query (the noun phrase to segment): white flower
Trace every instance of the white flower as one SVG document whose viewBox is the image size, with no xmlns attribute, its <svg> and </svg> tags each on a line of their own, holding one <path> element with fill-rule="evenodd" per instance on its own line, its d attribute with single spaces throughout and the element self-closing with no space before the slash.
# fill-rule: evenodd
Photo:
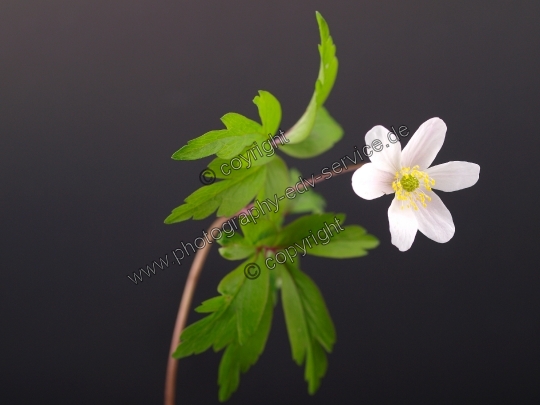
<svg viewBox="0 0 540 405">
<path fill-rule="evenodd" d="M 376 126 L 367 133 L 365 138 L 366 144 L 373 148 L 370 158 L 371 162 L 364 165 L 352 175 L 352 189 L 362 198 L 370 200 L 386 194 L 396 194 L 388 211 L 392 243 L 401 251 L 407 251 L 413 243 L 417 230 L 436 242 L 443 243 L 447 242 L 453 237 L 455 229 L 451 214 L 438 196 L 433 192 L 431 188 L 447 192 L 455 191 L 472 186 L 478 181 L 480 168 L 476 163 L 454 161 L 430 167 L 443 144 L 447 127 L 440 118 L 432 118 L 421 125 L 403 150 L 397 136 L 382 126 Z"/>
</svg>

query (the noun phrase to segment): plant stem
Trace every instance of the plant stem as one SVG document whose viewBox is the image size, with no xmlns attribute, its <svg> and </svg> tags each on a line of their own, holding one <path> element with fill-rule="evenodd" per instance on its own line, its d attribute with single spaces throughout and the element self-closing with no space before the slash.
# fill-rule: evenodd
<svg viewBox="0 0 540 405">
<path fill-rule="evenodd" d="M 199 277 L 211 247 L 211 244 L 206 244 L 203 248 L 198 250 L 195 256 L 188 275 L 182 296 L 173 332 L 170 349 L 169 357 L 167 366 L 165 386 L 165 405 L 175 405 L 176 378 L 177 374 L 178 360 L 171 356 L 178 346 L 181 333 L 185 326 L 187 319 L 190 307 Z M 228 218 L 224 217 L 219 217 L 210 226 L 208 233 L 211 234 L 211 230 L 217 227 L 221 227 Z"/>
<path fill-rule="evenodd" d="M 189 311 L 198 280 L 211 247 L 211 244 L 206 244 L 203 248 L 198 250 L 195 256 L 188 275 L 182 296 L 174 328 L 171 342 L 166 374 L 165 387 L 164 405 L 175 405 L 176 383 L 178 360 L 172 357 L 172 354 L 176 349 L 179 343 L 180 336 L 186 324 Z M 213 228 L 220 227 L 230 218 L 225 217 L 219 217 L 209 226 L 208 235 Z M 334 173 L 337 175 L 353 171 L 360 167 L 365 163 L 361 163 L 356 165 L 351 166 L 339 173 Z M 323 177 L 315 181 L 315 185 L 327 179 Z"/>
</svg>

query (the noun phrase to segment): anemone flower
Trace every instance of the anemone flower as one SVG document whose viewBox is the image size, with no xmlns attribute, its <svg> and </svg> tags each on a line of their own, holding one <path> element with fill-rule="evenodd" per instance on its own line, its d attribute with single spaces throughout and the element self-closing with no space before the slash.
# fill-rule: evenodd
<svg viewBox="0 0 540 405">
<path fill-rule="evenodd" d="M 392 243 L 401 251 L 407 251 L 413 243 L 417 230 L 436 242 L 443 243 L 447 242 L 454 236 L 455 228 L 451 214 L 440 198 L 435 193 L 433 189 L 450 192 L 470 187 L 478 181 L 480 168 L 477 164 L 467 162 L 453 161 L 430 167 L 443 144 L 447 127 L 440 118 L 432 118 L 421 125 L 403 150 L 395 134 L 382 126 L 375 126 L 366 134 L 365 141 L 372 149 L 371 162 L 364 165 L 352 175 L 352 187 L 356 194 L 365 199 L 371 200 L 386 194 L 396 194 L 388 211 L 389 224 Z"/>
</svg>

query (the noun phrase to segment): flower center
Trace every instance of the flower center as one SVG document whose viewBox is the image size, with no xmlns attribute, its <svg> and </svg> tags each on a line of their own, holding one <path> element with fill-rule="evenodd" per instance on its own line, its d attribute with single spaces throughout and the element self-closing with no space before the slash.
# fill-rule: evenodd
<svg viewBox="0 0 540 405">
<path fill-rule="evenodd" d="M 396 172 L 395 179 L 392 184 L 392 187 L 395 192 L 397 200 L 402 201 L 402 209 L 411 207 L 415 210 L 418 210 L 418 204 L 424 207 L 427 206 L 426 201 L 431 201 L 431 197 L 420 189 L 420 184 L 422 183 L 426 191 L 431 191 L 431 187 L 435 185 L 435 180 L 429 177 L 427 173 L 419 170 L 419 166 L 415 166 L 411 168 L 409 167 L 404 167 L 398 172 Z"/>
<path fill-rule="evenodd" d="M 408 192 L 412 192 L 419 187 L 419 181 L 417 178 L 412 175 L 405 175 L 401 178 L 400 182 L 403 189 Z"/>
</svg>

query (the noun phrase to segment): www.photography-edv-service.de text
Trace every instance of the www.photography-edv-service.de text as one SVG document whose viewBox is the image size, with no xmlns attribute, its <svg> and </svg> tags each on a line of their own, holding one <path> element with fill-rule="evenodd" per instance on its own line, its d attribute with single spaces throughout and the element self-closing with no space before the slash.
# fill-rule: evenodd
<svg viewBox="0 0 540 405">
<path fill-rule="evenodd" d="M 174 259 L 169 261 L 168 253 L 144 267 L 140 267 L 138 272 L 133 272 L 133 278 L 127 274 L 127 278 L 135 284 L 143 281 L 143 274 L 149 277 L 156 274 L 157 269 L 164 270 L 175 264 L 181 265 L 183 260 L 212 242 L 221 239 L 224 235 L 228 238 L 232 237 L 239 228 L 235 221 L 239 221 L 242 226 L 251 223 L 255 224 L 260 217 L 272 211 L 276 213 L 280 210 L 280 202 L 286 198 L 290 200 L 316 186 L 317 181 L 322 179 L 327 180 L 347 169 L 349 164 L 356 164 L 365 160 L 356 145 L 352 157 L 346 155 L 328 166 L 321 169 L 319 174 L 312 173 L 310 177 L 304 178 L 299 175 L 299 181 L 293 186 L 287 187 L 281 196 L 274 194 L 273 198 L 267 198 L 261 201 L 256 200 L 235 216 L 225 221 L 221 227 L 212 228 L 209 232 L 202 230 L 202 235 L 195 238 L 192 243 L 181 241 L 181 247 L 172 250 L 171 253 Z M 399 138 L 396 134 L 406 137 L 410 134 L 407 126 L 400 125 L 397 132 L 391 125 L 392 130 L 388 132 L 387 137 L 390 144 L 384 145 L 379 139 L 375 139 L 370 145 L 366 145 L 361 149 L 365 157 L 371 157 L 374 153 L 382 151 L 386 147 L 399 142 Z M 212 183 L 202 183 L 207 185 Z"/>
</svg>

